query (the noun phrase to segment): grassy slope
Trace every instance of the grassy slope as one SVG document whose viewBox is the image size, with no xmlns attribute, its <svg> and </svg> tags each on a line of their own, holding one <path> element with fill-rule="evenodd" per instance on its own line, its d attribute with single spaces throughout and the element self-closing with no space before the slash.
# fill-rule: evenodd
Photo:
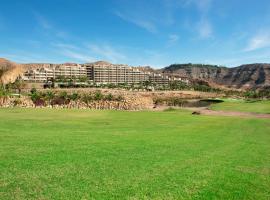
<svg viewBox="0 0 270 200">
<path fill-rule="evenodd" d="M 253 102 L 241 101 L 225 101 L 225 102 L 212 105 L 211 108 L 211 109 L 215 110 L 234 111 L 248 112 L 265 113 L 269 113 L 270 115 L 270 101 L 257 101 Z"/>
<path fill-rule="evenodd" d="M 43 110 L 0 109 L 0 199 L 128 199 L 199 199 L 270 199 L 270 121 L 261 119 L 240 119 L 225 117 L 192 116 L 188 111 L 158 112 L 121 112 L 113 111 Z"/>
</svg>

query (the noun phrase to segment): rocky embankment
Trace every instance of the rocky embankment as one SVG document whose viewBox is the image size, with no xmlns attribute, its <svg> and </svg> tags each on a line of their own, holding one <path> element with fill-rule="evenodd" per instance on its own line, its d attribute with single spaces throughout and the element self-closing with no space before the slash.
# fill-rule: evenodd
<svg viewBox="0 0 270 200">
<path fill-rule="evenodd" d="M 81 96 L 81 98 L 76 100 L 68 99 L 68 97 L 66 101 L 59 101 L 59 99 L 48 101 L 45 96 L 43 99 L 36 100 L 34 101 L 29 95 L 25 95 L 20 97 L 0 97 L 0 107 L 6 107 L 13 108 L 11 107 L 34 108 L 40 108 L 44 107 L 51 108 L 59 108 L 82 109 L 112 110 L 147 110 L 152 109 L 156 106 L 155 101 L 160 98 L 165 99 L 194 99 L 211 98 L 222 97 L 218 94 L 214 93 L 209 93 L 189 91 L 173 92 L 174 91 L 166 92 L 139 92 L 119 90 L 110 90 L 106 89 L 98 91 L 105 97 L 110 94 L 114 97 L 120 96 L 123 98 L 116 100 L 118 99 L 105 100 L 107 99 L 99 100 L 95 100 L 85 101 L 83 97 L 86 94 L 93 93 L 97 91 L 93 89 L 62 90 L 60 89 L 58 90 L 54 90 L 54 92 L 59 94 L 63 92 L 67 92 L 67 95 L 71 95 L 75 93 Z M 51 90 L 42 90 L 43 94 L 45 94 Z"/>
<path fill-rule="evenodd" d="M 107 110 L 142 110 L 149 109 L 153 108 L 153 100 L 148 98 L 140 98 L 142 99 L 134 98 L 127 98 L 123 100 L 119 101 L 105 101 L 107 100 L 92 101 L 88 103 L 79 100 L 77 101 L 68 101 L 67 103 L 61 104 L 37 104 L 32 101 L 30 97 L 24 97 L 26 96 L 19 98 L 18 97 L 14 97 L 0 98 L 0 107 L 5 108 L 12 108 L 16 107 L 27 108 L 59 108 L 80 109 L 86 109 Z"/>
</svg>

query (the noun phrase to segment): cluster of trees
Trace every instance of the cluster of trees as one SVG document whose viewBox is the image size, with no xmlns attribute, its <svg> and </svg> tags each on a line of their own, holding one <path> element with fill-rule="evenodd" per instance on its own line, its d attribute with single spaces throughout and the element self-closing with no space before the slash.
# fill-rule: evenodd
<svg viewBox="0 0 270 200">
<path fill-rule="evenodd" d="M 190 90 L 206 92 L 215 92 L 219 93 L 224 91 L 220 90 L 222 89 L 214 88 L 208 85 L 208 83 L 204 82 L 193 82 L 189 84 L 186 83 L 181 81 L 172 81 L 174 82 L 170 82 L 167 88 L 164 89 L 169 90 Z"/>
<path fill-rule="evenodd" d="M 110 93 L 105 95 L 100 92 L 101 91 L 97 91 L 90 93 L 88 93 L 80 94 L 76 92 L 70 93 L 70 94 L 65 91 L 63 91 L 59 93 L 54 92 L 50 90 L 45 92 L 37 91 L 34 87 L 30 92 L 29 97 L 30 95 L 31 99 L 36 106 L 52 105 L 66 105 L 70 103 L 70 101 L 80 101 L 85 103 L 88 104 L 94 101 L 123 101 L 124 99 L 121 95 L 115 96 Z"/>
<path fill-rule="evenodd" d="M 25 82 L 21 81 L 23 80 L 17 79 L 14 83 L 10 83 L 5 85 L 4 84 L 0 84 L 0 97 L 3 96 L 9 96 L 12 92 L 13 91 L 17 92 L 19 95 L 20 96 L 22 91 L 25 87 L 26 86 Z"/>
<path fill-rule="evenodd" d="M 1 98 L 9 96 L 10 92 L 9 91 L 5 89 L 4 85 L 0 84 L 0 98 Z"/>
<path fill-rule="evenodd" d="M 44 88 L 54 88 L 56 84 L 56 82 L 58 86 L 62 88 L 75 88 L 88 87 L 88 85 L 89 85 L 87 76 L 79 76 L 81 77 L 71 76 L 73 77 L 58 76 L 58 77 L 54 79 L 55 78 L 48 79 L 46 83 L 44 84 Z"/>
<path fill-rule="evenodd" d="M 87 82 L 88 80 L 87 76 L 78 76 L 80 77 L 74 76 L 69 77 L 63 76 L 59 76 L 55 79 L 51 79 L 51 81 L 57 82 L 68 83 L 83 82 Z"/>
<path fill-rule="evenodd" d="M 255 90 L 247 91 L 243 93 L 243 96 L 246 98 L 252 98 L 257 99 L 270 98 L 270 89 L 262 89 L 257 91 Z"/>
<path fill-rule="evenodd" d="M 158 90 L 162 91 L 171 90 L 191 90 L 207 92 L 222 92 L 222 90 L 215 88 L 213 88 L 206 84 L 196 83 L 191 83 L 189 84 L 185 82 L 181 81 L 174 81 L 170 82 L 167 84 L 161 84 L 151 83 L 150 81 L 147 81 L 136 84 L 129 84 L 125 83 L 119 84 L 110 84 L 98 85 L 94 85 L 94 87 L 107 88 L 120 88 L 130 90 Z"/>
<path fill-rule="evenodd" d="M 191 90 L 207 92 L 221 92 L 221 90 L 219 89 L 213 88 L 209 86 L 207 82 L 200 81 L 200 82 L 196 81 L 190 82 L 192 83 L 188 83 L 181 81 L 174 81 L 170 82 L 167 84 L 159 84 L 148 81 L 137 83 L 130 84 L 126 83 L 111 84 L 98 84 L 91 82 L 88 81 L 87 77 L 70 77 L 60 76 L 55 79 L 51 79 L 46 83 L 44 87 L 47 88 L 54 88 L 56 82 L 58 85 L 58 87 L 63 88 L 107 88 L 111 89 L 115 88 L 131 90 L 159 90 L 163 91 L 170 90 Z"/>
</svg>

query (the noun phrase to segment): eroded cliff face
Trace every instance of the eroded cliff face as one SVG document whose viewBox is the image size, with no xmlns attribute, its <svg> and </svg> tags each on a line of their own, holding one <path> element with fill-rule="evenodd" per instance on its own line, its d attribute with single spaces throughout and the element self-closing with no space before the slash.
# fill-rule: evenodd
<svg viewBox="0 0 270 200">
<path fill-rule="evenodd" d="M 199 65 L 186 64 L 182 65 L 172 65 L 161 70 L 164 74 L 174 74 L 180 76 L 186 77 L 190 79 L 200 79 L 211 83 L 223 86 L 234 88 L 241 88 L 241 89 L 269 87 L 270 85 L 270 64 L 255 64 L 243 65 L 238 67 L 232 68 L 221 67 L 208 65 Z"/>
<path fill-rule="evenodd" d="M 219 80 L 218 81 L 219 84 L 224 84 L 232 87 L 241 88 L 256 88 L 269 87 L 270 85 L 270 64 L 251 64 L 249 65 L 243 65 L 239 67 L 228 69 L 227 73 Z"/>
</svg>

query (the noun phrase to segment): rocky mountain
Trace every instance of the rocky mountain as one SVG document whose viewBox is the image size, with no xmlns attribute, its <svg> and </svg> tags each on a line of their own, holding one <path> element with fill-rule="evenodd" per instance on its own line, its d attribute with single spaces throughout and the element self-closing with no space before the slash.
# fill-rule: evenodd
<svg viewBox="0 0 270 200">
<path fill-rule="evenodd" d="M 249 89 L 250 88 L 254 89 L 266 87 L 270 87 L 270 64 L 251 64 L 239 66 L 240 67 L 229 68 L 221 66 L 212 65 L 190 64 L 174 64 L 160 70 L 163 73 L 169 75 L 173 75 L 185 77 L 189 79 L 194 80 L 194 79 L 207 81 L 210 85 L 219 86 L 223 86 L 233 88 Z"/>
</svg>

